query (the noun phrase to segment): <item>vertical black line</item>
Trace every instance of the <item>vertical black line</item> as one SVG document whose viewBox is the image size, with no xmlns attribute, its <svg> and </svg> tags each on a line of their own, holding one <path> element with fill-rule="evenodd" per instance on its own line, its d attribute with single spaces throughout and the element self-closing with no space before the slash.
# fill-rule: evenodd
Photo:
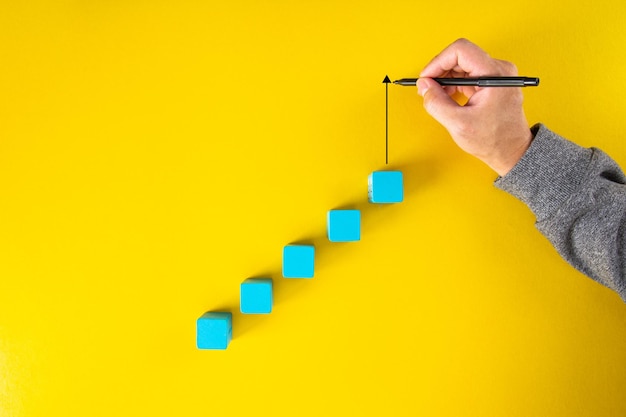
<svg viewBox="0 0 626 417">
<path fill-rule="evenodd" d="M 386 164 L 388 164 L 388 83 L 385 83 L 386 89 Z"/>
</svg>

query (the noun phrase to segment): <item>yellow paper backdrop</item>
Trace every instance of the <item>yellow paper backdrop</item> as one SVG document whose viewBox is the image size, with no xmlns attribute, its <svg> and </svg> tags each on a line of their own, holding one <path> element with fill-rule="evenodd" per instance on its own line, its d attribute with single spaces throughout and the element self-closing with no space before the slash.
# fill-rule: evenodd
<svg viewBox="0 0 626 417">
<path fill-rule="evenodd" d="M 619 297 L 570 268 L 534 228 L 534 217 L 523 204 L 492 186 L 496 174 L 455 147 L 444 129 L 426 114 L 414 89 L 389 85 L 390 164 L 385 166 L 385 77 L 413 77 L 434 55 L 458 37 L 468 37 L 496 57 L 516 62 L 521 74 L 541 77 L 541 87 L 525 90 L 525 106 L 530 123 L 540 122 L 582 145 L 601 147 L 625 167 L 626 5 L 620 0 L 582 4 L 562 1 L 484 2 L 278 1 L 75 1 L 4 2 L 0 8 L 0 415 L 4 417 L 69 416 L 335 416 L 614 416 L 626 414 L 626 307 Z M 195 320 L 208 309 L 234 312 L 234 338 L 227 351 L 198 351 L 195 346 Z M 270 316 L 244 316 L 238 313 L 239 282 L 254 276 L 270 276 L 275 282 L 275 307 Z M 367 174 L 385 168 L 401 169 L 405 176 L 405 202 L 391 206 L 373 206 L 366 202 Z M 314 280 L 284 280 L 280 275 L 282 246 L 303 240 L 317 244 L 316 272 Z M 362 209 L 362 242 L 330 245 L 325 238 L 326 211 L 340 206 Z"/>
</svg>

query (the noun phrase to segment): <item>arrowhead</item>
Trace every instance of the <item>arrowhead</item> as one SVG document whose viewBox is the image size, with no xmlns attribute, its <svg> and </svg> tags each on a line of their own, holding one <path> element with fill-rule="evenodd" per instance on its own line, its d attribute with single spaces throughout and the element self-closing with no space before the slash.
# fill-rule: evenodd
<svg viewBox="0 0 626 417">
<path fill-rule="evenodd" d="M 391 82 L 388 76 L 386 75 L 383 81 L 383 83 L 389 83 Z"/>
</svg>

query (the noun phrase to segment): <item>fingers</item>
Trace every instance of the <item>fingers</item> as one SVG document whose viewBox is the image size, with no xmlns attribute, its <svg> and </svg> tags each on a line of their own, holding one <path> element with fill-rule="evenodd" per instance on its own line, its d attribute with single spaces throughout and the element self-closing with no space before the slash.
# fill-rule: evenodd
<svg viewBox="0 0 626 417">
<path fill-rule="evenodd" d="M 418 93 L 424 97 L 424 107 L 429 114 L 449 130 L 468 113 L 462 110 L 464 106 L 458 104 L 452 97 L 458 92 L 468 98 L 466 107 L 473 107 L 485 101 L 490 102 L 490 97 L 505 93 L 494 91 L 489 92 L 475 87 L 441 86 L 431 78 L 438 77 L 451 77 L 455 78 L 472 77 L 477 77 L 489 75 L 500 76 L 517 76 L 517 69 L 514 64 L 506 61 L 491 58 L 484 50 L 466 39 L 459 39 L 447 47 L 428 64 L 421 73 L 417 84 L 418 88 Z M 508 95 L 512 95 L 509 90 Z"/>
<path fill-rule="evenodd" d="M 496 60 L 501 72 L 502 73 L 498 75 L 507 76 L 516 76 L 518 75 L 518 71 L 516 66 L 512 63 L 507 61 L 501 60 Z"/>
<path fill-rule="evenodd" d="M 511 72 L 517 72 L 510 63 L 493 59 L 483 50 L 479 47 L 466 39 L 458 39 L 446 48 L 429 63 L 420 73 L 420 77 L 427 77 L 431 78 L 444 76 L 444 74 L 454 73 L 464 76 L 505 75 L 515 75 Z"/>
<path fill-rule="evenodd" d="M 445 127 L 449 127 L 450 123 L 455 119 L 461 106 L 453 100 L 447 92 L 435 81 L 429 78 L 421 78 L 417 81 L 418 92 L 424 99 L 424 107 L 429 114 Z"/>
</svg>

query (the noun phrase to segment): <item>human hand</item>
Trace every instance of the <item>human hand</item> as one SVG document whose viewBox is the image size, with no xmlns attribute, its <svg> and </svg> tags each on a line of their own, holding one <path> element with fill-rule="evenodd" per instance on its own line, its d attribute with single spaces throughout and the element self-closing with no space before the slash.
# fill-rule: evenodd
<svg viewBox="0 0 626 417">
<path fill-rule="evenodd" d="M 517 76 L 517 69 L 512 63 L 491 58 L 488 54 L 476 45 L 465 39 L 459 39 L 446 48 L 423 69 L 417 84 L 419 94 L 424 97 L 424 106 L 427 112 L 447 129 L 453 139 L 461 149 L 483 161 L 501 176 L 506 175 L 515 165 L 527 150 L 533 138 L 522 107 L 523 97 L 520 88 L 441 86 L 431 78 L 444 77 Z M 451 96 L 458 93 L 462 94 L 469 99 L 465 105 L 459 105 Z"/>
</svg>

